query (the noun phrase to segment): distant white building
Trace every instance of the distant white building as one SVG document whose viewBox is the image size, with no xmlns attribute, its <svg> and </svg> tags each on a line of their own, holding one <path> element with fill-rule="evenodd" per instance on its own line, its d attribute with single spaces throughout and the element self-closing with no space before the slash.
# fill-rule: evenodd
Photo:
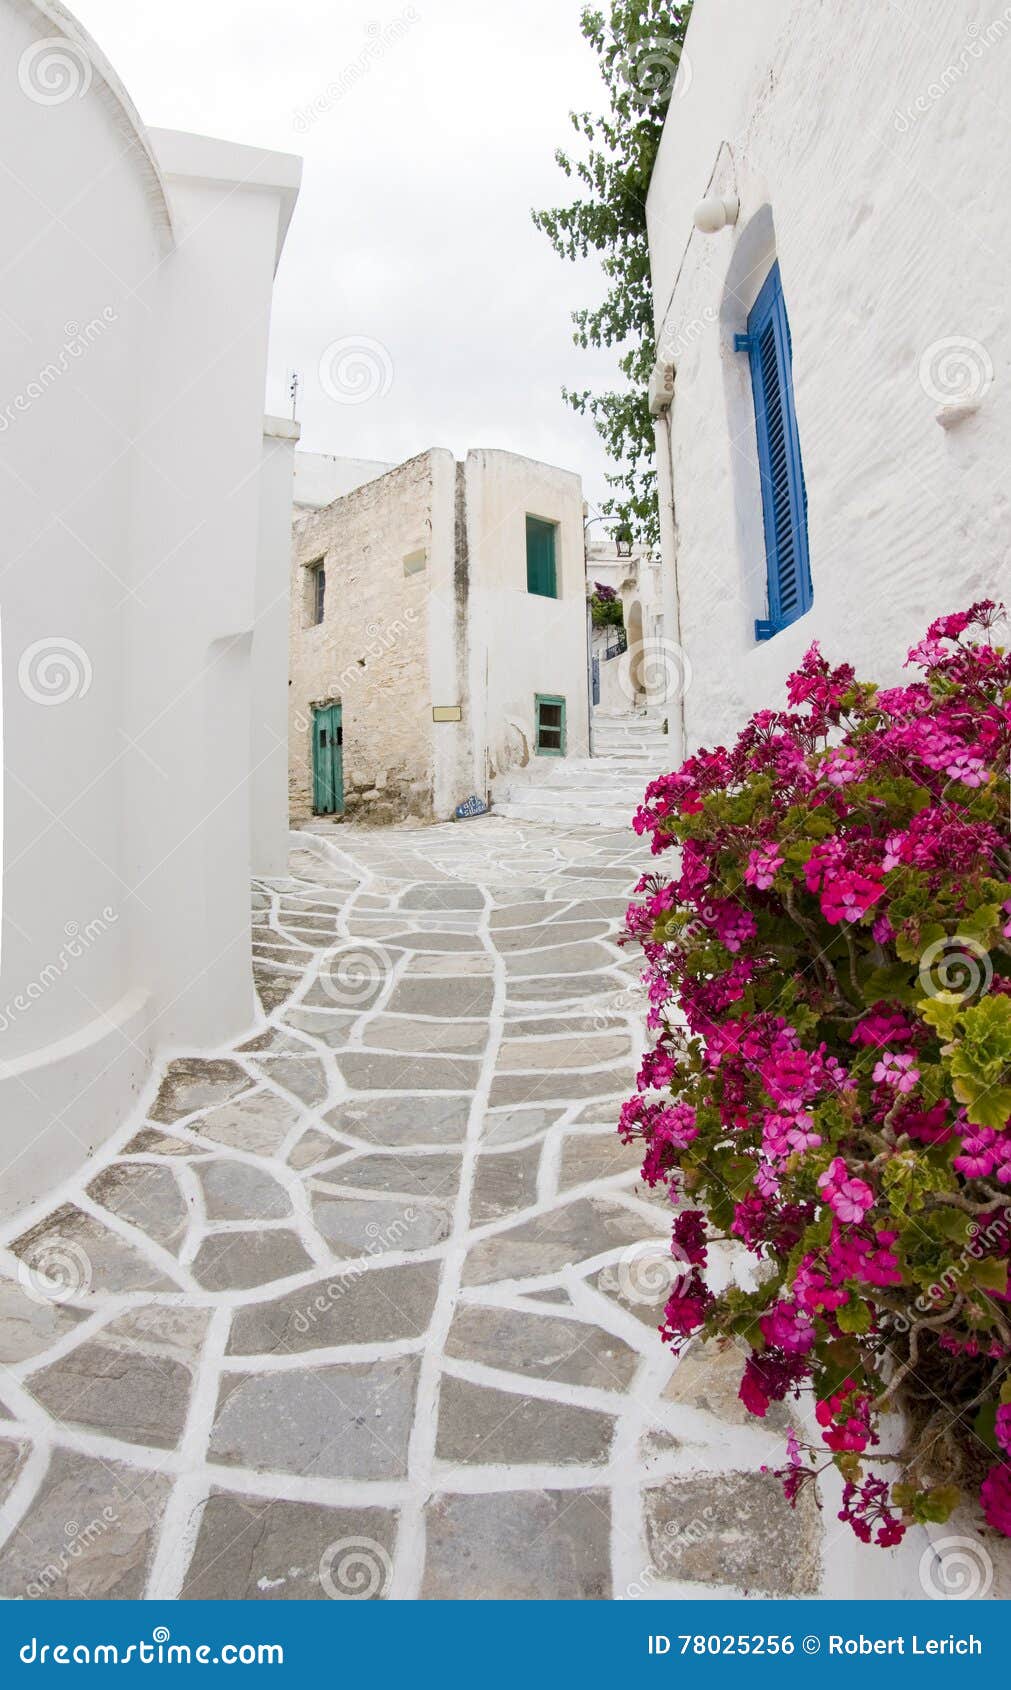
<svg viewBox="0 0 1011 1690">
<path fill-rule="evenodd" d="M 623 625 L 620 631 L 613 625 L 590 626 L 593 704 L 606 714 L 652 709 L 662 713 L 669 692 L 678 689 L 677 664 L 672 664 L 665 639 L 660 558 L 638 543 L 588 539 L 586 549 L 586 587 L 588 603 L 600 587 L 613 591 L 622 609 Z"/>
<path fill-rule="evenodd" d="M 68 1175 L 130 1113 L 156 1050 L 216 1047 L 254 1022 L 247 877 L 283 864 L 287 562 L 295 427 L 263 416 L 267 331 L 275 269 L 298 191 L 298 159 L 177 132 L 146 130 L 97 46 L 59 4 L 0 0 L 0 47 L 9 85 L 0 106 L 0 207 L 6 239 L 0 305 L 5 327 L 4 391 L 0 396 L 6 552 L 1 591 L 4 691 L 3 931 L 0 952 L 0 1150 L 4 1210 L 30 1201 Z"/>
<path fill-rule="evenodd" d="M 507 452 L 473 450 L 461 464 L 446 450 L 431 450 L 361 484 L 318 510 L 301 510 L 295 521 L 292 563 L 289 713 L 291 815 L 348 814 L 380 821 L 445 819 L 472 796 L 487 801 L 499 776 L 536 758 L 585 753 L 588 742 L 588 680 L 582 492 L 578 476 Z M 340 461 L 328 460 L 330 469 L 296 467 L 296 485 L 304 488 L 341 475 Z"/>
<path fill-rule="evenodd" d="M 657 422 L 666 638 L 683 647 L 690 673 L 671 724 L 694 747 L 728 739 L 754 709 L 783 700 L 782 680 L 813 639 L 870 678 L 894 682 L 907 649 L 933 617 L 981 597 L 1006 595 L 1011 584 L 1004 484 L 1011 415 L 1011 322 L 1006 307 L 1011 210 L 995 154 L 991 115 L 1004 107 L 1011 70 L 1011 7 L 984 14 L 966 0 L 923 0 L 913 9 L 798 0 L 705 0 L 693 13 L 647 202 L 658 351 L 650 398 Z"/>
</svg>

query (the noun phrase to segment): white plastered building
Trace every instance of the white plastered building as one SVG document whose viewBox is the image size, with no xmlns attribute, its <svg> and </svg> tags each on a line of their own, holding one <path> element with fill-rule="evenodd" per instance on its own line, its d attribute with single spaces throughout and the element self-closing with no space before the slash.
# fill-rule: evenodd
<svg viewBox="0 0 1011 1690">
<path fill-rule="evenodd" d="M 1011 322 L 1006 307 L 1011 211 L 993 148 L 1011 72 L 1011 7 L 982 16 L 967 0 L 924 0 L 912 9 L 804 0 L 708 0 L 694 11 L 647 199 L 658 359 L 651 388 L 661 501 L 665 637 L 685 650 L 687 679 L 670 722 L 688 750 L 729 739 L 754 709 L 782 702 L 784 677 L 813 639 L 868 678 L 895 682 L 908 647 L 940 613 L 1011 590 L 1005 482 L 1011 419 Z M 782 584 L 769 545 L 770 491 L 783 460 L 773 439 L 763 475 L 756 408 L 757 347 L 748 349 L 749 326 L 777 335 L 774 267 L 779 266 L 778 357 L 793 363 L 789 424 L 807 488 L 787 477 L 778 517 L 788 556 Z"/>
<path fill-rule="evenodd" d="M 380 466 L 296 454 L 296 487 L 305 499 L 355 478 L 359 484 L 322 505 L 301 505 L 295 521 L 292 560 L 289 714 L 291 814 L 298 821 L 315 812 L 382 821 L 447 819 L 473 796 L 486 803 L 503 776 L 538 760 L 585 754 L 588 746 L 588 684 L 582 490 L 578 475 L 509 452 L 475 449 L 459 464 L 447 449 L 433 449 L 383 473 Z"/>
<path fill-rule="evenodd" d="M 5 1211 L 32 1200 L 69 1173 L 130 1114 L 157 1051 L 208 1049 L 238 1034 L 255 1020 L 250 954 L 249 871 L 274 872 L 284 864 L 287 589 L 294 427 L 262 415 L 273 277 L 298 191 L 298 159 L 188 134 L 146 129 L 100 50 L 63 7 L 38 0 L 0 0 L 0 46 L 11 84 L 0 107 L 5 262 L 0 294 L 7 346 L 0 409 L 5 540 L 0 596 L 4 693 L 3 931 L 0 962 L 0 1202 Z"/>
</svg>

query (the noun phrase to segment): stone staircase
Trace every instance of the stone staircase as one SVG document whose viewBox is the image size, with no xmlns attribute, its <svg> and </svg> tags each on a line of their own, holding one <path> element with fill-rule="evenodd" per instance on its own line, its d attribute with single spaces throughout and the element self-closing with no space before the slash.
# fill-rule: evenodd
<svg viewBox="0 0 1011 1690">
<path fill-rule="evenodd" d="M 493 813 L 520 821 L 545 822 L 560 825 L 577 822 L 611 828 L 628 828 L 649 781 L 670 768 L 670 743 L 663 715 L 644 711 L 615 713 L 594 709 L 591 720 L 591 755 L 533 759 L 525 768 L 509 770 L 493 786 Z"/>
</svg>

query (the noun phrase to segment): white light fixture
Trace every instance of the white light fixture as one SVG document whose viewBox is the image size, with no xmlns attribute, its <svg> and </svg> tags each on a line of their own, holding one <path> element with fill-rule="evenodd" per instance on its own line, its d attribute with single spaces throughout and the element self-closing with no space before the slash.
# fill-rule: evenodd
<svg viewBox="0 0 1011 1690">
<path fill-rule="evenodd" d="M 674 393 L 675 373 L 674 365 L 658 361 L 651 372 L 648 391 L 648 399 L 650 414 L 655 417 L 671 405 Z"/>
<path fill-rule="evenodd" d="M 694 226 L 703 233 L 717 233 L 724 228 L 736 224 L 739 213 L 739 201 L 736 195 L 719 196 L 712 195 L 699 202 L 694 214 Z"/>
</svg>

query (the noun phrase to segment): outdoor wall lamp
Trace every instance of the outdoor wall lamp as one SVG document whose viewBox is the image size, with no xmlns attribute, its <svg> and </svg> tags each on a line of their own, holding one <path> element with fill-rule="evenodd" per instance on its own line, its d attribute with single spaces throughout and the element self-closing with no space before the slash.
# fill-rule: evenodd
<svg viewBox="0 0 1011 1690">
<path fill-rule="evenodd" d="M 699 231 L 710 234 L 718 232 L 724 228 L 736 224 L 739 213 L 739 198 L 735 195 L 711 195 L 702 200 L 694 211 L 694 225 Z"/>
</svg>

